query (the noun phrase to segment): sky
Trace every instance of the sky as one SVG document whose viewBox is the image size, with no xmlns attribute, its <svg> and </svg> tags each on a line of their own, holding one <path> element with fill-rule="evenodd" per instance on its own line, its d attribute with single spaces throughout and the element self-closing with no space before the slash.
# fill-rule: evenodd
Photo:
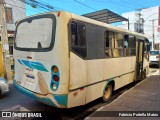
<svg viewBox="0 0 160 120">
<path fill-rule="evenodd" d="M 160 0 L 38 0 L 36 1 L 43 2 L 44 2 L 54 7 L 55 10 L 62 10 L 70 12 L 81 15 L 92 12 L 104 9 L 108 9 L 112 11 L 121 15 L 122 13 L 127 12 L 134 11 L 138 9 L 152 7 L 156 6 L 160 6 Z M 26 15 L 28 16 L 44 12 L 46 11 L 43 9 L 37 8 L 33 8 L 29 6 L 27 6 Z"/>
</svg>

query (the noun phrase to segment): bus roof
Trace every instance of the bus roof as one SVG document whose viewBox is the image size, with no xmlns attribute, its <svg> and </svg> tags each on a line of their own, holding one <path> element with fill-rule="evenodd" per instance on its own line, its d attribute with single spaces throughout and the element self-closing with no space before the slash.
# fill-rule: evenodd
<svg viewBox="0 0 160 120">
<path fill-rule="evenodd" d="M 72 18 L 75 19 L 89 23 L 97 25 L 108 28 L 110 30 L 124 33 L 129 34 L 135 35 L 141 37 L 147 37 L 143 34 L 135 32 L 122 28 L 111 25 L 106 23 L 102 22 L 92 19 L 82 16 L 71 13 L 72 14 Z"/>
<path fill-rule="evenodd" d="M 88 18 L 83 16 L 77 15 L 76 14 L 64 11 L 57 11 L 55 12 L 48 12 L 40 14 L 38 14 L 31 16 L 23 18 L 24 19 L 31 17 L 40 15 L 45 14 L 51 14 L 61 12 L 61 14 L 71 14 L 71 18 L 74 19 L 85 22 L 93 24 L 100 26 L 105 27 L 110 30 L 113 31 L 122 32 L 123 33 L 135 35 L 141 37 L 145 38 L 147 37 L 143 34 L 135 32 L 128 30 L 118 27 L 105 23 L 92 19 Z M 16 22 L 19 22 L 21 20 L 23 19 L 21 19 Z"/>
</svg>

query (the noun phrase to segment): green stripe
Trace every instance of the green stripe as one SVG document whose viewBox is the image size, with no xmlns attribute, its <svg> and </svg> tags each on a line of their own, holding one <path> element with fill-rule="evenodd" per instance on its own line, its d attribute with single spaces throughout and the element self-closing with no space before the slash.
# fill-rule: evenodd
<svg viewBox="0 0 160 120">
<path fill-rule="evenodd" d="M 132 73 L 136 71 L 130 71 L 132 72 L 125 73 L 118 76 L 113 77 L 108 79 L 99 81 L 94 83 L 83 86 L 73 89 L 69 90 L 71 92 L 79 89 L 82 88 L 88 87 L 99 83 L 104 82 L 109 80 L 114 79 L 118 77 L 119 77 Z"/>
</svg>

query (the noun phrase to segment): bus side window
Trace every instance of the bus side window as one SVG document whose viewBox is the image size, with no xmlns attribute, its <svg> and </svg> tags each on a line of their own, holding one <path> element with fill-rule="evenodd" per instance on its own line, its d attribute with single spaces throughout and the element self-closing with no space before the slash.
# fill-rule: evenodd
<svg viewBox="0 0 160 120">
<path fill-rule="evenodd" d="M 135 36 L 129 35 L 129 48 L 130 54 L 128 55 L 132 56 L 135 56 L 136 54 L 136 41 Z"/>
<path fill-rule="evenodd" d="M 77 23 L 71 23 L 71 45 L 74 46 L 78 46 L 77 32 Z"/>
<path fill-rule="evenodd" d="M 130 35 L 125 35 L 124 38 L 124 55 L 127 56 L 132 56 L 136 54 L 136 48 L 135 50 L 136 46 L 136 41 L 134 36 Z"/>
<path fill-rule="evenodd" d="M 113 57 L 122 57 L 123 55 L 123 45 L 124 47 L 123 38 L 123 34 L 121 33 L 114 33 L 114 38 L 115 36 L 114 42 L 115 44 L 113 50 L 112 48 L 113 52 Z"/>
<path fill-rule="evenodd" d="M 129 42 L 129 35 L 124 35 L 124 56 L 129 56 L 129 50 L 128 46 Z"/>
<path fill-rule="evenodd" d="M 83 23 L 77 22 L 72 22 L 71 25 L 71 47 L 74 52 L 80 56 L 84 58 L 86 58 L 87 54 L 86 38 L 86 27 Z"/>
<path fill-rule="evenodd" d="M 106 57 L 112 57 L 112 40 L 113 34 L 111 34 L 111 32 L 107 31 L 105 31 L 105 37 L 104 35 L 105 39 L 105 53 Z M 112 32 L 112 33 L 113 33 L 114 32 Z"/>
</svg>

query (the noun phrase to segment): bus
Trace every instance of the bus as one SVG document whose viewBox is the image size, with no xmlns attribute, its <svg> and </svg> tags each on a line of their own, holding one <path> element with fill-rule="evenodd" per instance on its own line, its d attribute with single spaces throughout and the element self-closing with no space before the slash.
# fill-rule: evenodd
<svg viewBox="0 0 160 120">
<path fill-rule="evenodd" d="M 59 11 L 55 12 L 52 12 L 36 15 L 19 20 L 16 26 L 14 46 L 15 76 L 13 82 L 14 86 L 23 93 L 39 101 L 48 105 L 60 108 L 69 108 L 84 105 L 101 97 L 104 102 L 106 102 L 111 98 L 112 92 L 132 82 L 144 79 L 148 73 L 149 69 L 149 42 L 145 36 L 141 34 L 120 28 L 75 14 L 63 11 Z"/>
</svg>

